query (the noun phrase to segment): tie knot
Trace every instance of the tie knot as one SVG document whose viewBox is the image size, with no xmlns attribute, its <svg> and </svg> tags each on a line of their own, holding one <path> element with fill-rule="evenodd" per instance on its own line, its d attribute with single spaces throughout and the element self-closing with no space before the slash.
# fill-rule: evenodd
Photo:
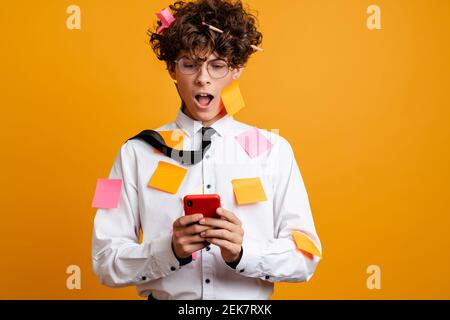
<svg viewBox="0 0 450 320">
<path fill-rule="evenodd" d="M 211 140 L 211 137 L 216 133 L 215 129 L 214 129 L 210 127 L 203 127 L 202 130 L 202 140 L 207 140 L 207 141 Z"/>
</svg>

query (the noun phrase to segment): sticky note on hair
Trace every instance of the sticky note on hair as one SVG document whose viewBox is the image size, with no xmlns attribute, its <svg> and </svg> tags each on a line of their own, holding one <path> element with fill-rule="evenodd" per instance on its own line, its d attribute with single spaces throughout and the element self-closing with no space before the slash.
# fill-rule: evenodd
<svg viewBox="0 0 450 320">
<path fill-rule="evenodd" d="M 161 26 L 157 31 L 157 33 L 159 33 L 170 26 L 176 20 L 171 13 L 167 8 L 166 8 L 161 11 L 162 12 L 156 13 L 156 14 L 162 25 Z"/>
<path fill-rule="evenodd" d="M 186 169 L 166 162 L 160 161 L 154 173 L 149 182 L 148 186 L 159 190 L 173 194 L 177 193 L 186 175 L 187 171 Z"/>
<path fill-rule="evenodd" d="M 182 130 L 175 130 L 171 131 L 159 131 L 157 132 L 161 135 L 165 142 L 167 146 L 168 146 L 175 149 L 183 149 L 184 143 L 184 138 L 185 138 L 184 134 Z M 154 150 L 154 153 L 162 154 L 159 150 Z"/>
<path fill-rule="evenodd" d="M 113 208 L 117 208 L 119 201 L 121 193 L 122 180 L 118 179 L 98 179 L 95 193 L 92 204 L 92 207 L 97 208 L 102 208 L 106 209 Z"/>
<path fill-rule="evenodd" d="M 267 198 L 260 178 L 250 178 L 246 179 L 238 179 L 232 180 L 232 184 L 235 197 L 237 204 L 241 205 L 252 204 L 265 201 L 267 200 Z"/>
<path fill-rule="evenodd" d="M 257 157 L 271 149 L 273 145 L 268 139 L 263 136 L 257 128 L 253 128 L 235 137 L 238 142 L 249 156 L 251 158 Z"/>
<path fill-rule="evenodd" d="M 314 236 L 309 233 L 305 231 L 297 230 L 292 230 L 292 232 L 291 233 L 295 243 L 298 250 L 303 251 L 304 251 L 315 256 L 322 257 L 321 249 Z"/>
<path fill-rule="evenodd" d="M 232 116 L 245 107 L 245 103 L 243 98 L 237 81 L 233 81 L 228 87 L 224 89 L 221 96 L 222 100 L 223 103 L 227 111 L 228 115 Z"/>
</svg>

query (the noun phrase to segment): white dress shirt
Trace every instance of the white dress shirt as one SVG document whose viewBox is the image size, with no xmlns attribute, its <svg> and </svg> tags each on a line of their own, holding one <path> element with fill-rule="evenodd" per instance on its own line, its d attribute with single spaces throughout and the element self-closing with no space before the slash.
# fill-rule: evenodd
<svg viewBox="0 0 450 320">
<path fill-rule="evenodd" d="M 141 140 L 130 140 L 120 148 L 108 178 L 122 180 L 121 196 L 117 209 L 98 209 L 94 221 L 92 250 L 93 268 L 102 283 L 110 287 L 136 286 L 139 295 L 145 297 L 151 294 L 157 299 L 225 299 L 268 299 L 273 292 L 274 282 L 304 282 L 311 278 L 320 259 L 315 256 L 311 259 L 303 255 L 296 247 L 291 235 L 291 230 L 304 230 L 317 236 L 306 190 L 290 144 L 280 136 L 265 130 L 257 130 L 273 144 L 270 150 L 252 159 L 234 137 L 253 128 L 226 116 L 211 126 L 217 132 L 212 138 L 212 144 L 201 163 L 193 166 L 183 166 L 171 159 L 154 151 L 153 147 Z M 200 251 L 197 259 L 181 267 L 171 248 L 171 233 L 173 222 L 184 214 L 182 196 L 198 190 L 199 185 L 205 194 L 220 194 L 222 208 L 233 212 L 241 221 L 244 230 L 243 255 L 236 269 L 229 267 L 222 258 L 219 247 L 212 245 Z M 147 186 L 160 160 L 186 168 L 188 172 L 176 195 L 157 190 Z M 268 201 L 247 205 L 238 205 L 235 199 L 231 181 L 235 179 L 260 177 Z M 185 137 L 183 150 L 196 150 L 201 148 L 201 133 L 202 123 L 191 119 L 180 110 L 176 121 L 161 127 L 158 131 L 182 130 Z M 143 235 L 142 243 L 138 243 L 141 228 Z"/>
</svg>

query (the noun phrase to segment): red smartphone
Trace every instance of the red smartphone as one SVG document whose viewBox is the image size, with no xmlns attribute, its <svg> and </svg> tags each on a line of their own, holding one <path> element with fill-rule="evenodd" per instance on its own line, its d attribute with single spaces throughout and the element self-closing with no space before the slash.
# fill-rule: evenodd
<svg viewBox="0 0 450 320">
<path fill-rule="evenodd" d="M 216 210 L 221 207 L 220 196 L 216 194 L 210 194 L 206 195 L 188 195 L 183 198 L 185 215 L 191 215 L 201 213 L 204 217 L 221 218 L 217 215 Z"/>
</svg>

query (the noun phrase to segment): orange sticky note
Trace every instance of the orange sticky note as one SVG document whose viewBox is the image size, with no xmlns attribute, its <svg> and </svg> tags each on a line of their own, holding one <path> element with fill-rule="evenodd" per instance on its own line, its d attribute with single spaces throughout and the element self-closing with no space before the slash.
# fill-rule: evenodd
<svg viewBox="0 0 450 320">
<path fill-rule="evenodd" d="M 295 242 L 297 247 L 300 251 L 304 251 L 308 253 L 312 254 L 321 258 L 322 256 L 321 249 L 320 251 L 319 247 L 312 238 L 306 232 L 297 230 L 292 230 L 291 234 L 294 239 L 294 243 Z"/>
<path fill-rule="evenodd" d="M 186 169 L 166 162 L 160 161 L 148 185 L 153 188 L 173 194 L 176 194 L 187 173 Z"/>
<path fill-rule="evenodd" d="M 223 103 L 227 111 L 228 115 L 232 116 L 245 107 L 245 103 L 243 98 L 237 81 L 233 81 L 231 85 L 224 89 L 221 96 L 222 100 Z"/>
<path fill-rule="evenodd" d="M 184 143 L 184 138 L 185 138 L 184 134 L 182 130 L 175 130 L 171 131 L 159 131 L 157 132 L 161 135 L 165 142 L 167 146 L 168 146 L 175 149 L 179 149 L 179 150 L 183 149 Z M 162 154 L 158 150 L 154 150 L 154 153 L 157 153 Z"/>
<path fill-rule="evenodd" d="M 251 178 L 247 179 L 238 179 L 232 180 L 232 184 L 236 200 L 239 205 L 251 204 L 261 202 L 267 200 L 264 189 L 261 182 L 260 178 Z"/>
</svg>

